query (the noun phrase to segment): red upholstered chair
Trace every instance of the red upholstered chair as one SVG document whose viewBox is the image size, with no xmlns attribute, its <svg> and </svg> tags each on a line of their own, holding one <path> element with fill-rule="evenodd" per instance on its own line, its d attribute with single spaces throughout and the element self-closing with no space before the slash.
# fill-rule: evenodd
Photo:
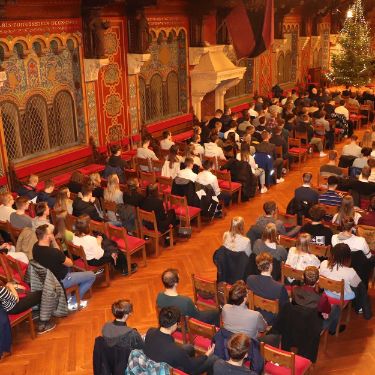
<svg viewBox="0 0 375 375">
<path fill-rule="evenodd" d="M 165 203 L 166 201 L 167 203 L 168 198 L 171 194 L 173 179 L 169 177 L 159 176 L 157 176 L 157 180 L 159 187 L 159 193 L 161 193 L 163 195 Z"/>
<path fill-rule="evenodd" d="M 24 276 L 28 265 L 21 262 L 5 254 L 0 254 L 0 264 L 2 271 L 0 272 L 4 275 L 7 282 L 11 282 L 15 281 L 24 287 L 26 291 L 30 290 L 30 286 L 24 281 Z"/>
<path fill-rule="evenodd" d="M 89 175 L 93 173 L 98 173 L 104 170 L 105 168 L 105 166 L 100 164 L 91 164 L 84 167 L 78 169 L 78 171 L 85 175 Z"/>
<path fill-rule="evenodd" d="M 343 313 L 345 309 L 347 310 L 346 319 L 345 323 L 348 324 L 350 320 L 351 305 L 351 301 L 344 300 L 344 280 L 339 281 L 330 279 L 322 276 L 320 276 L 318 282 L 319 288 L 329 291 L 337 293 L 341 296 L 337 299 L 338 298 L 333 298 L 327 295 L 329 303 L 332 305 L 338 305 L 340 309 L 340 313 L 337 325 L 336 332 L 336 338 L 339 334 L 339 329 L 341 322 Z"/>
<path fill-rule="evenodd" d="M 170 371 L 170 375 L 188 375 L 188 374 L 182 371 L 177 369 L 171 368 Z"/>
<path fill-rule="evenodd" d="M 248 297 L 249 309 L 253 310 L 257 309 L 261 309 L 272 313 L 276 315 L 279 311 L 279 301 L 278 299 L 274 300 L 270 300 L 259 296 L 255 294 L 251 291 L 248 292 Z"/>
<path fill-rule="evenodd" d="M 140 189 L 143 191 L 145 191 L 148 185 L 155 184 L 156 182 L 156 177 L 154 173 L 145 172 L 143 171 L 139 171 L 139 175 Z"/>
<path fill-rule="evenodd" d="M 170 195 L 169 200 L 169 208 L 174 210 L 178 219 L 184 223 L 186 227 L 189 227 L 193 219 L 197 219 L 197 226 L 199 230 L 201 227 L 201 217 L 200 215 L 201 209 L 193 206 L 188 206 L 187 202 L 187 198 L 184 196 L 180 196 Z"/>
<path fill-rule="evenodd" d="M 261 343 L 261 353 L 263 358 L 265 362 L 264 373 L 270 375 L 301 375 L 309 373 L 312 367 L 311 361 L 301 356 L 299 356 L 291 352 L 284 351 L 280 349 Z"/>
<path fill-rule="evenodd" d="M 213 165 L 213 169 L 217 170 L 218 168 L 218 164 L 217 157 L 213 156 L 212 157 L 204 155 L 203 158 L 202 162 L 206 160 L 208 160 L 212 161 Z"/>
<path fill-rule="evenodd" d="M 152 170 L 152 172 L 156 175 L 154 176 L 159 176 L 161 175 L 161 171 L 163 167 L 165 161 L 164 159 L 162 160 L 151 160 Z"/>
<path fill-rule="evenodd" d="M 286 285 L 285 282 L 285 278 L 289 277 L 299 281 L 304 281 L 304 272 L 300 270 L 295 269 L 288 265 L 287 265 L 283 262 L 282 261 L 281 270 L 281 281 L 284 285 L 290 297 L 292 294 L 293 286 L 291 285 Z"/>
<path fill-rule="evenodd" d="M 30 333 L 31 338 L 34 339 L 36 338 L 34 322 L 32 318 L 32 309 L 29 309 L 19 314 L 9 314 L 8 317 L 12 328 L 27 320 L 28 322 Z"/>
<path fill-rule="evenodd" d="M 186 317 L 182 315 L 181 314 L 180 319 L 180 320 L 178 324 L 178 328 L 172 335 L 175 341 L 178 345 L 183 345 L 187 343 L 187 334 L 186 330 L 187 324 Z M 158 319 L 161 308 L 160 307 L 156 305 L 155 310 L 156 310 L 157 318 Z"/>
<path fill-rule="evenodd" d="M 231 175 L 229 171 L 224 171 L 216 170 L 215 173 L 218 179 L 218 183 L 221 190 L 230 193 L 233 197 L 233 195 L 237 194 L 237 202 L 240 203 L 241 201 L 241 191 L 242 187 L 241 183 L 231 181 Z M 231 199 L 230 204 L 230 206 L 232 201 Z"/>
<path fill-rule="evenodd" d="M 288 237 L 289 236 L 280 235 L 279 238 L 279 244 L 285 248 L 288 249 L 292 247 L 295 247 L 297 242 L 296 238 Z"/>
<path fill-rule="evenodd" d="M 282 221 L 284 225 L 287 229 L 293 227 L 297 226 L 297 215 L 291 215 L 286 213 L 278 212 L 277 217 L 277 219 Z"/>
<path fill-rule="evenodd" d="M 51 178 L 54 183 L 56 188 L 62 186 L 62 185 L 66 185 L 69 181 L 71 177 L 72 172 L 67 172 L 65 173 Z"/>
<path fill-rule="evenodd" d="M 152 210 L 152 212 L 144 211 L 137 207 L 137 215 L 139 223 L 141 238 L 144 238 L 145 235 L 153 239 L 155 243 L 155 255 L 158 256 L 160 255 L 160 251 L 159 242 L 162 237 L 169 235 L 170 239 L 170 247 L 173 248 L 173 227 L 174 226 L 170 225 L 168 230 L 163 233 L 159 232 L 157 225 L 155 214 Z M 151 224 L 153 229 L 147 228 L 144 224 L 145 222 Z"/>
<path fill-rule="evenodd" d="M 98 222 L 93 220 L 90 220 L 90 222 L 89 227 L 91 232 L 93 231 L 101 233 L 105 235 L 108 235 L 106 223 L 102 222 Z"/>
<path fill-rule="evenodd" d="M 138 252 L 142 252 L 143 264 L 145 268 L 147 264 L 146 253 L 146 243 L 143 239 L 131 236 L 128 235 L 126 229 L 122 227 L 118 227 L 111 225 L 108 222 L 106 225 L 107 229 L 108 237 L 112 240 L 116 242 L 119 248 L 125 255 L 127 259 L 128 271 L 128 275 L 131 276 L 131 256 Z"/>
<path fill-rule="evenodd" d="M 105 284 L 108 288 L 110 285 L 110 264 L 106 263 L 100 266 L 90 266 L 87 262 L 86 256 L 82 246 L 77 246 L 70 242 L 67 242 L 67 248 L 69 256 L 73 261 L 73 268 L 79 271 L 91 271 L 95 272 L 104 267 L 104 272 Z"/>
<path fill-rule="evenodd" d="M 298 160 L 298 167 L 300 170 L 301 166 L 301 161 L 306 161 L 307 157 L 308 151 L 306 147 L 302 147 L 301 140 L 302 139 L 296 138 L 289 138 L 288 140 L 289 144 L 289 148 L 288 152 L 291 157 L 299 159 Z"/>
<path fill-rule="evenodd" d="M 14 227 L 10 224 L 10 235 L 13 243 L 16 245 L 18 238 L 20 235 L 23 229 L 16 228 Z"/>
<path fill-rule="evenodd" d="M 201 310 L 205 310 L 218 309 L 219 305 L 217 287 L 216 281 L 212 280 L 208 280 L 194 274 L 192 274 L 192 280 L 194 300 L 196 307 Z"/>
<path fill-rule="evenodd" d="M 135 160 L 136 168 L 138 172 L 142 171 L 151 173 L 152 169 L 151 163 L 150 159 L 146 158 L 142 158 L 136 157 Z"/>
<path fill-rule="evenodd" d="M 188 336 L 188 340 L 190 344 L 194 346 L 194 348 L 198 353 L 203 354 L 208 350 L 212 343 L 213 338 L 217 331 L 215 325 L 208 324 L 193 318 L 187 318 Z"/>
<path fill-rule="evenodd" d="M 9 234 L 12 241 L 15 246 L 16 244 L 16 237 L 15 239 L 12 235 L 11 228 L 11 224 L 7 221 L 0 221 L 0 230 L 1 230 Z"/>
</svg>

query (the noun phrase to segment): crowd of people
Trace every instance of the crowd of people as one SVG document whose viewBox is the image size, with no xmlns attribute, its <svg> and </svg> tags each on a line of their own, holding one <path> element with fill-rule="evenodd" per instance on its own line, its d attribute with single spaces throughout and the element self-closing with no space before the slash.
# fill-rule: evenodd
<svg viewBox="0 0 375 375">
<path fill-rule="evenodd" d="M 190 374 L 249 374 L 258 372 L 257 361 L 252 357 L 252 369 L 243 365 L 260 341 L 278 348 L 282 343 L 284 311 L 292 305 L 310 309 L 318 316 L 319 335 L 326 329 L 331 335 L 346 329 L 340 323 L 339 293 L 317 288 L 320 276 L 344 282 L 344 299 L 354 301 L 355 312 L 370 320 L 372 314 L 367 289 L 374 263 L 375 199 L 375 129 L 365 131 L 361 141 L 354 132 L 347 105 L 355 105 L 356 95 L 344 93 L 332 98 L 327 91 L 312 89 L 309 93 L 297 94 L 294 90 L 284 97 L 256 98 L 248 110 L 233 114 L 229 109 L 216 111 L 213 118 L 194 127 L 192 139 L 180 144 L 174 142 L 171 132 L 165 131 L 160 142 L 148 134 L 144 134 L 134 159 L 147 162 L 138 164 L 138 178 L 128 174 L 131 165 L 121 158 L 121 147 L 114 145 L 102 176 L 95 172 L 88 177 L 74 170 L 68 185 L 56 188 L 52 180 L 45 180 L 43 190 L 38 190 L 39 177 L 34 174 L 13 193 L 3 193 L 0 198 L 0 221 L 10 225 L 1 227 L 1 253 L 27 266 L 27 277 L 31 278 L 34 270 L 45 269 L 43 283 L 50 276 L 65 290 L 77 285 L 79 295 L 69 292 L 66 299 L 66 312 L 86 308 L 88 292 L 107 264 L 125 276 L 129 275 L 127 259 L 117 243 L 102 233 L 91 229 L 91 222 L 107 222 L 112 225 L 125 228 L 129 236 L 136 236 L 138 223 L 151 229 L 149 222 L 137 223 L 136 208 L 154 213 L 159 233 L 163 233 L 172 227 L 176 232 L 180 223 L 175 209 L 167 205 L 158 181 L 146 183 L 142 179 L 142 172 L 171 179 L 171 194 L 186 196 L 188 204 L 196 207 L 211 220 L 223 217 L 223 206 L 228 206 L 234 197 L 218 177 L 220 171 L 228 171 L 232 181 L 240 184 L 242 201 L 247 201 L 258 193 L 265 194 L 276 185 L 284 182 L 295 159 L 289 151 L 289 139 L 300 136 L 308 153 L 318 152 L 319 157 L 328 157 L 328 162 L 320 167 L 318 187 L 313 183 L 313 173 L 304 172 L 301 186 L 296 189 L 286 212 L 297 220 L 292 225 L 284 220 L 273 200 L 266 201 L 263 206 L 264 213 L 248 228 L 242 216 L 232 217 L 229 230 L 224 233 L 222 247 L 231 254 L 242 253 L 247 265 L 244 274 L 228 283 L 228 297 L 219 305 L 205 311 L 198 309 L 193 300 L 178 293 L 180 279 L 178 270 L 168 269 L 160 276 L 165 289 L 157 297 L 159 327 L 150 329 L 143 338 L 135 329 L 127 326 L 126 322 L 133 309 L 131 300 L 119 300 L 112 305 L 114 320 L 103 327 L 102 336 L 96 339 L 94 354 L 94 370 L 103 365 L 105 353 L 119 347 L 126 351 L 124 367 L 130 371 L 146 361 L 156 366 L 161 362 Z M 36 316 L 45 302 L 42 290 L 34 290 L 19 281 L 2 282 L 0 277 L 0 325 L 6 334 L 2 335 L 0 350 L 1 357 L 10 352 L 11 336 L 8 315 L 17 314 L 32 308 Z M 196 357 L 193 345 L 178 345 L 173 338 L 185 322 L 186 316 L 217 327 L 218 333 L 204 355 Z M 278 313 L 248 309 L 248 291 L 263 298 L 278 301 Z M 88 264 L 94 271 L 72 272 L 75 259 L 67 251 L 70 244 L 82 247 Z M 44 313 L 39 319 L 38 334 L 50 332 L 56 325 L 51 313 L 47 320 Z M 281 279 L 282 264 L 303 272 L 303 280 Z M 316 245 L 330 247 L 326 257 L 314 255 L 311 248 Z M 335 149 L 336 136 L 348 139 L 340 157 Z M 295 246 L 283 246 L 280 236 L 295 240 Z M 114 202 L 115 211 L 106 209 L 104 202 Z M 362 236 L 359 228 L 364 225 L 371 235 Z M 73 229 L 67 225 L 67 217 L 75 217 Z M 224 350 L 220 351 L 220 340 L 225 336 Z M 135 262 L 130 268 L 132 274 L 138 270 Z M 293 295 L 289 295 L 286 286 L 293 286 Z M 165 236 L 165 246 L 169 245 L 172 238 Z M 155 170 L 152 162 L 162 161 Z"/>
</svg>

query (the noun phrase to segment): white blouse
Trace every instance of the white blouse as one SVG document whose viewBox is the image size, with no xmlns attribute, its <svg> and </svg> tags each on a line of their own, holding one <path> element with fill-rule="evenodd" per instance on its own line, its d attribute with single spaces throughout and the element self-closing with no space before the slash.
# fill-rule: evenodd
<svg viewBox="0 0 375 375">
<path fill-rule="evenodd" d="M 98 243 L 96 237 L 90 235 L 86 235 L 82 237 L 79 237 L 74 235 L 72 243 L 77 246 L 82 246 L 85 253 L 86 257 L 87 260 L 98 259 L 102 258 L 104 254 L 104 250 L 102 248 Z"/>
<path fill-rule="evenodd" d="M 288 258 L 287 256 L 286 264 L 290 266 L 295 269 L 299 270 L 304 271 L 306 267 L 310 266 L 314 266 L 318 268 L 319 268 L 320 264 L 320 262 L 318 258 L 313 254 L 306 253 L 302 252 L 299 252 L 296 247 L 293 247 L 289 249 Z"/>
<path fill-rule="evenodd" d="M 232 251 L 238 252 L 242 251 L 246 253 L 247 256 L 250 256 L 251 252 L 251 244 L 249 238 L 241 235 L 237 234 L 233 237 L 228 231 L 224 233 L 223 238 L 223 246 Z"/>
</svg>

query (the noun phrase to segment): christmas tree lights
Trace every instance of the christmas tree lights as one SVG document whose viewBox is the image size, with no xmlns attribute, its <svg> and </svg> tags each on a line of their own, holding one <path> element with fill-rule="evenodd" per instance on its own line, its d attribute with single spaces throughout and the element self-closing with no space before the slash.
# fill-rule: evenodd
<svg viewBox="0 0 375 375">
<path fill-rule="evenodd" d="M 373 72 L 372 63 L 373 58 L 370 54 L 370 32 L 369 27 L 365 19 L 362 4 L 362 0 L 355 0 L 353 6 L 348 10 L 346 19 L 343 28 L 340 32 L 338 38 L 338 43 L 341 47 L 340 52 L 332 56 L 332 71 L 327 74 L 327 78 L 336 84 L 340 84 L 354 86 L 360 86 L 368 84 L 371 80 Z"/>
</svg>

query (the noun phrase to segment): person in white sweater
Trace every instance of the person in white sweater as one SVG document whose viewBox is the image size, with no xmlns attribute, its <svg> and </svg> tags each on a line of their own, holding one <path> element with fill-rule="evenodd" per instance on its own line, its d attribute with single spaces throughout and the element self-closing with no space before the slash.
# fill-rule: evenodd
<svg viewBox="0 0 375 375">
<path fill-rule="evenodd" d="M 226 160 L 225 156 L 224 155 L 223 149 L 216 144 L 219 139 L 217 134 L 212 134 L 210 137 L 210 142 L 204 144 L 205 151 L 204 155 L 208 157 L 216 157 L 217 159 Z"/>
<path fill-rule="evenodd" d="M 120 183 L 119 178 L 117 174 L 111 174 L 108 178 L 106 190 L 105 188 L 104 193 L 104 199 L 105 201 L 114 202 L 117 204 L 122 204 L 123 202 L 123 193 L 120 188 Z M 117 223 L 119 222 L 115 212 L 111 211 L 108 211 L 107 213 L 109 221 L 113 223 Z"/>
<path fill-rule="evenodd" d="M 246 253 L 247 256 L 250 256 L 251 252 L 251 245 L 250 241 L 248 237 L 244 236 L 245 232 L 244 227 L 244 220 L 242 216 L 237 216 L 232 219 L 231 223 L 230 230 L 225 232 L 223 236 L 223 246 L 232 251 L 238 252 L 242 251 Z"/>
<path fill-rule="evenodd" d="M 172 135 L 170 131 L 166 130 L 167 131 L 164 131 L 162 135 L 163 139 L 160 142 L 160 146 L 162 150 L 168 150 L 172 147 L 171 146 L 175 144 L 172 140 Z"/>
</svg>

